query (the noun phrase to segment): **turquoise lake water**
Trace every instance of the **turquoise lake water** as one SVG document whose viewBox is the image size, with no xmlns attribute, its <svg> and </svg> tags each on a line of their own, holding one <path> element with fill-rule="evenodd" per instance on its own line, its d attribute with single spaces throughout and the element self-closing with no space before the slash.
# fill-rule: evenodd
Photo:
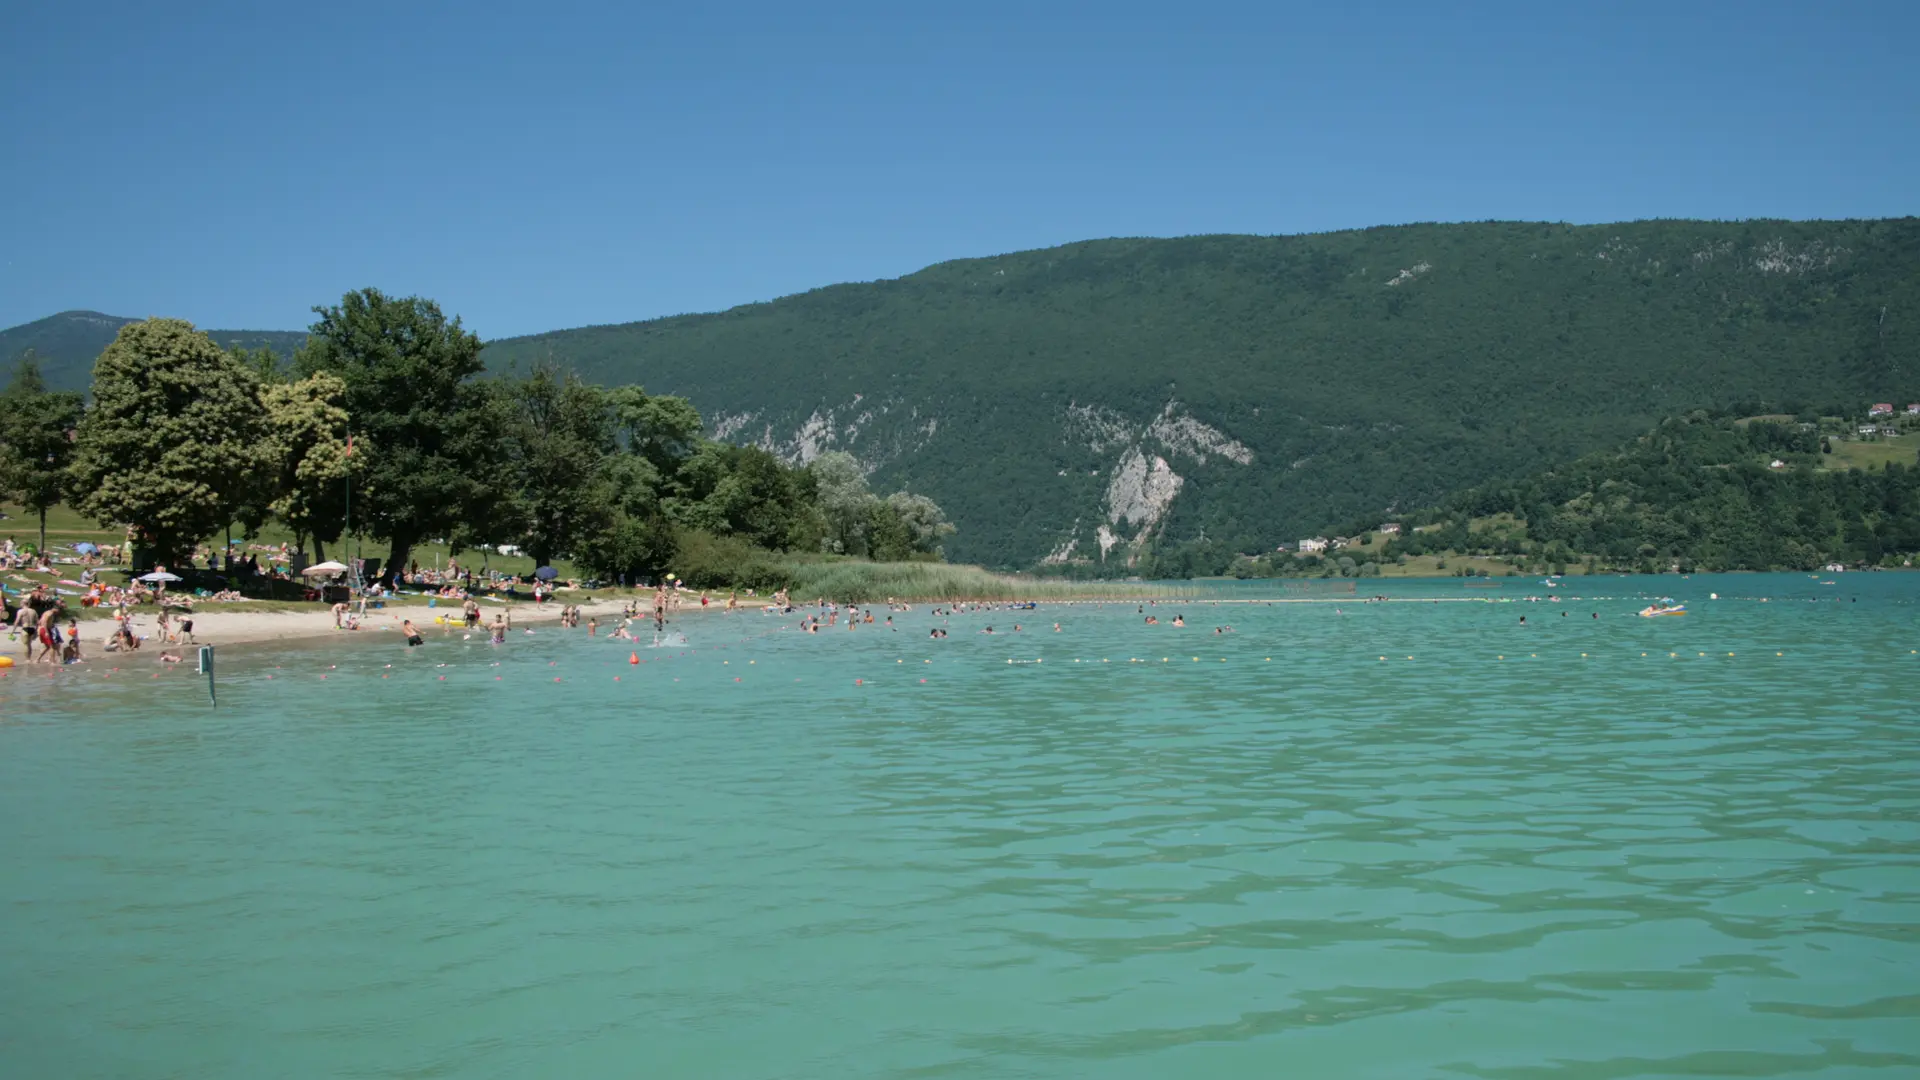
<svg viewBox="0 0 1920 1080">
<path fill-rule="evenodd" d="M 1255 605 L 1178 601 L 1148 609 L 1193 625 L 1145 627 L 1133 604 L 955 616 L 950 640 L 928 641 L 926 607 L 882 627 L 801 636 L 758 614 L 685 618 L 688 648 L 640 649 L 547 628 L 498 648 L 436 636 L 410 653 L 389 633 L 364 642 L 222 651 L 218 708 L 190 672 L 13 671 L 0 688 L 0 1076 L 11 1078 L 510 1077 L 1469 1077 L 1558 1080 L 1723 1076 L 1920 1078 L 1920 574 L 1571 580 L 1560 603 L 1516 603 L 1539 584 L 1361 583 L 1393 597 L 1509 602 Z M 1636 619 L 1649 594 L 1689 600 L 1687 618 Z M 1218 586 L 1219 598 L 1281 596 L 1276 582 Z"/>
</svg>

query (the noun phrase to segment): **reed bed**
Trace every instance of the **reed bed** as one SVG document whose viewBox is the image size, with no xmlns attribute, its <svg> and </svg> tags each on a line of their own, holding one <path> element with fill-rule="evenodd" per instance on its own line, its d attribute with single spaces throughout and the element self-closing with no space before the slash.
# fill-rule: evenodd
<svg viewBox="0 0 1920 1080">
<path fill-rule="evenodd" d="M 791 595 L 796 602 L 821 597 L 846 602 L 875 602 L 890 598 L 906 601 L 971 600 L 1008 600 L 1089 601 L 1135 599 L 1185 598 L 1199 595 L 1195 588 L 1133 582 L 1073 582 L 991 572 L 977 566 L 922 562 L 880 563 L 855 560 L 795 561 L 786 567 Z"/>
</svg>

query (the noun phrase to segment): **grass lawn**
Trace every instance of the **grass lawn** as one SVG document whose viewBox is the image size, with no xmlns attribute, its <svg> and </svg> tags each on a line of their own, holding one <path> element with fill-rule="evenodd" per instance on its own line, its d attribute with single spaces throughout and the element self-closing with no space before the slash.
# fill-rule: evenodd
<svg viewBox="0 0 1920 1080">
<path fill-rule="evenodd" d="M 1909 466 L 1915 465 L 1920 453 L 1920 438 L 1910 437 L 1882 438 L 1870 441 L 1830 439 L 1833 454 L 1822 454 L 1823 463 L 1828 470 L 1865 469 L 1881 469 L 1889 462 Z"/>
</svg>

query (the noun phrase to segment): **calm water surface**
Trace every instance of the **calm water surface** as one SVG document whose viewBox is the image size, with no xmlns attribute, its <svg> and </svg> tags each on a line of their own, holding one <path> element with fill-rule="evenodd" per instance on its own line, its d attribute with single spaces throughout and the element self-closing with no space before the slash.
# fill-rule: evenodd
<svg viewBox="0 0 1920 1080">
<path fill-rule="evenodd" d="M 643 651 L 552 629 L 494 648 L 442 637 L 408 653 L 390 633 L 359 644 L 223 653 L 219 708 L 187 672 L 14 671 L 0 691 L 0 1077 L 1476 1077 L 1557 1080 L 1722 1076 L 1920 1077 L 1920 758 L 1912 690 L 1920 674 L 1920 575 L 1574 580 L 1561 603 L 1160 604 L 1194 625 L 1146 627 L 1131 604 L 953 617 L 951 639 L 929 642 L 924 608 L 882 627 L 804 637 L 759 614 L 684 620 L 690 647 Z M 1436 582 L 1367 586 L 1401 597 L 1520 599 L 1535 583 L 1482 591 Z M 1647 589 L 1695 601 L 1686 619 L 1634 619 Z"/>
</svg>

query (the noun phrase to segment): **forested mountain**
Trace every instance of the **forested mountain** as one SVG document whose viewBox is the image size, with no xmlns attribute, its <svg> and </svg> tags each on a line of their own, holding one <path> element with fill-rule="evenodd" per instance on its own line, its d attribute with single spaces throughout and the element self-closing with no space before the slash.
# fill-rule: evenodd
<svg viewBox="0 0 1920 1080">
<path fill-rule="evenodd" d="M 1845 467 L 1841 432 L 1853 425 L 1814 417 L 1742 420 L 1701 410 L 1667 422 L 1617 451 L 1597 453 L 1525 477 L 1456 493 L 1440 507 L 1409 519 L 1429 524 L 1387 544 L 1387 555 L 1470 550 L 1497 555 L 1530 555 L 1557 565 L 1588 557 L 1610 568 L 1652 572 L 1672 568 L 1718 570 L 1814 569 L 1831 561 L 1860 565 L 1900 564 L 1920 554 L 1920 478 L 1911 426 L 1875 445 L 1885 450 L 1879 467 Z M 1475 526 L 1494 518 L 1503 524 Z"/>
<path fill-rule="evenodd" d="M 53 390 L 81 391 L 87 389 L 94 363 L 122 326 L 137 320 L 89 311 L 69 311 L 0 331 L 0 366 L 9 371 L 19 355 L 30 348 L 38 355 L 42 377 Z M 239 347 L 251 351 L 266 347 L 286 359 L 305 341 L 306 331 L 208 330 L 207 335 L 222 347 Z"/>
<path fill-rule="evenodd" d="M 490 343 L 485 358 L 496 371 L 553 358 L 597 381 L 689 396 L 723 436 L 803 460 L 831 448 L 852 451 L 870 470 L 877 491 L 907 484 L 936 498 L 961 529 L 947 544 L 953 559 L 1022 566 L 1047 557 L 1123 562 L 1152 537 L 1167 545 L 1196 537 L 1252 552 L 1361 517 L 1434 504 L 1453 491 L 1618 445 L 1671 414 L 1738 401 L 1852 411 L 1863 401 L 1920 399 L 1920 219 L 1853 222 L 1650 222 L 1588 227 L 1519 223 L 1406 226 L 1307 236 L 1110 240 L 937 265 L 897 280 L 837 286 L 719 313 L 566 331 Z"/>
</svg>

